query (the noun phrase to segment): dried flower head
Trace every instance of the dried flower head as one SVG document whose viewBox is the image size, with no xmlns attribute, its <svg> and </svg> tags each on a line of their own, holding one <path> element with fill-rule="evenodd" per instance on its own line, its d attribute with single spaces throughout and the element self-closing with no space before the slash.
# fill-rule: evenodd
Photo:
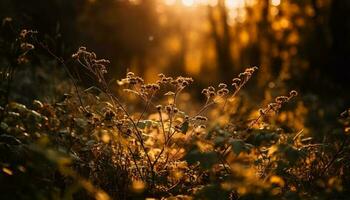
<svg viewBox="0 0 350 200">
<path fill-rule="evenodd" d="M 20 48 L 24 51 L 28 51 L 34 49 L 34 45 L 33 45 L 29 43 L 21 43 Z"/>
<path fill-rule="evenodd" d="M 293 90 L 289 93 L 290 95 L 290 97 L 294 97 L 298 95 L 298 92 L 294 90 Z"/>
<path fill-rule="evenodd" d="M 294 97 L 298 94 L 297 93 L 295 90 L 293 90 L 288 94 L 291 96 L 279 96 L 275 98 L 275 102 L 270 103 L 265 107 L 267 108 L 259 109 L 259 117 L 252 122 L 249 127 L 253 126 L 254 124 L 258 122 L 260 118 L 264 117 L 270 113 L 272 111 L 277 113 L 281 108 L 283 104 L 288 102 Z"/>
<path fill-rule="evenodd" d="M 220 88 L 227 88 L 227 84 L 223 83 L 221 83 L 217 86 Z"/>
<path fill-rule="evenodd" d="M 96 77 L 99 82 L 102 82 L 104 79 L 104 74 L 108 73 L 107 72 L 107 65 L 110 64 L 110 61 L 105 59 L 97 59 L 96 53 L 87 51 L 87 48 L 82 46 L 77 50 L 77 52 L 72 55 L 72 58 L 76 60 L 86 69 Z"/>
<path fill-rule="evenodd" d="M 197 116 L 196 115 L 195 120 L 202 121 L 207 121 L 208 119 L 206 117 L 202 116 Z"/>
<path fill-rule="evenodd" d="M 162 107 L 162 105 L 157 105 L 156 108 L 158 111 L 161 111 Z"/>
<path fill-rule="evenodd" d="M 24 29 L 22 30 L 21 31 L 19 35 L 19 39 L 22 40 L 22 41 L 26 39 L 30 36 L 37 33 L 37 31 L 30 30 Z"/>
</svg>

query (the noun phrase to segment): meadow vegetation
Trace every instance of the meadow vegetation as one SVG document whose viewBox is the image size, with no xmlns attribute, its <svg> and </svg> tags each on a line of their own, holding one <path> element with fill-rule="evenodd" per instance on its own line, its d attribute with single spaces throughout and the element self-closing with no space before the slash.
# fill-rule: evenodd
<svg viewBox="0 0 350 200">
<path fill-rule="evenodd" d="M 241 93 L 259 71 L 258 67 L 250 67 L 232 77 L 232 81 L 204 88 L 201 93 L 202 97 L 199 102 L 191 87 L 195 82 L 191 77 L 159 75 L 154 83 L 146 83 L 143 78 L 132 72 L 127 72 L 126 77 L 119 79 L 107 78 L 108 60 L 100 58 L 85 47 L 81 47 L 73 54 L 69 62 L 57 56 L 36 36 L 41 33 L 28 30 L 22 30 L 16 40 L 11 42 L 4 51 L 10 52 L 7 57 L 2 58 L 2 63 L 11 63 L 11 68 L 1 68 L 0 143 L 0 199 L 7 199 L 153 199 L 284 199 L 288 200 L 307 199 L 347 199 L 350 193 L 349 155 L 350 110 L 346 110 L 333 121 L 339 124 L 325 135 L 318 135 L 297 125 L 303 123 L 304 106 L 298 99 L 301 95 L 295 90 L 287 91 L 257 105 L 249 105 L 249 99 Z M 11 85 L 21 69 L 30 66 L 33 58 L 43 60 L 44 64 L 64 69 L 69 79 L 62 79 L 59 84 L 54 85 L 57 97 L 43 101 L 36 100 L 25 105 L 11 99 Z M 85 73 L 90 77 L 87 88 L 80 81 L 79 73 Z M 53 79 L 58 78 L 60 74 L 48 74 Z M 80 69 L 78 74 L 74 72 L 76 68 Z"/>
</svg>

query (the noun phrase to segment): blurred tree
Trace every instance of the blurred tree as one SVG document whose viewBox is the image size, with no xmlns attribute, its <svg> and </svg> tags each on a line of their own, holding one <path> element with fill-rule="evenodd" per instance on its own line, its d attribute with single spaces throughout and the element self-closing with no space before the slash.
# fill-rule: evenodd
<svg viewBox="0 0 350 200">
<path fill-rule="evenodd" d="M 211 31 L 213 39 L 214 39 L 217 59 L 219 74 L 222 79 L 227 82 L 232 78 L 232 74 L 238 70 L 234 68 L 231 56 L 231 51 L 230 47 L 231 43 L 231 39 L 230 32 L 228 24 L 227 9 L 225 5 L 225 1 L 219 0 L 217 5 L 216 10 L 211 6 L 208 6 L 208 15 L 211 26 Z M 218 17 L 215 16 L 215 11 L 218 12 Z"/>
<path fill-rule="evenodd" d="M 44 35 L 48 35 L 46 42 L 51 44 L 57 54 L 68 57 L 72 48 L 82 45 L 94 50 L 98 55 L 112 60 L 111 73 L 116 74 L 124 73 L 129 68 L 141 74 L 147 74 L 168 71 L 173 74 L 186 72 L 193 76 L 202 77 L 203 82 L 217 80 L 228 80 L 243 67 L 255 65 L 260 66 L 263 76 L 259 77 L 259 84 L 264 87 L 274 79 L 278 84 L 287 83 L 292 87 L 297 87 L 318 89 L 320 93 L 324 91 L 322 87 L 317 86 L 321 79 L 324 86 L 341 85 L 347 85 L 347 79 L 350 45 L 349 33 L 350 21 L 348 14 L 349 2 L 338 0 L 307 0 L 303 1 L 291 0 L 238 0 L 198 1 L 184 0 L 180 1 L 130 0 L 54 0 L 50 1 L 38 0 L 21 1 L 17 0 L 2 0 L 0 4 L 0 17 L 11 17 L 20 23 L 20 27 L 36 29 Z M 217 76 L 204 77 L 200 75 L 210 73 Z"/>
<path fill-rule="evenodd" d="M 332 76 L 335 81 L 345 85 L 345 84 L 349 85 L 349 77 L 350 55 L 349 57 L 350 49 L 350 18 L 349 14 L 350 6 L 350 2 L 348 1 L 337 0 L 333 0 L 331 5 L 330 28 L 332 38 L 331 55 L 330 66 L 328 67 L 328 71 L 331 71 Z"/>
<path fill-rule="evenodd" d="M 124 73 L 126 68 L 133 67 L 133 70 L 137 70 L 140 74 L 144 74 L 146 66 L 144 65 L 145 57 L 156 41 L 154 41 L 157 32 L 157 22 L 154 10 L 154 2 L 150 0 L 143 0 L 131 2 L 125 1 L 101 0 L 88 4 L 82 12 L 79 21 L 79 25 L 82 35 L 84 36 L 83 43 L 90 44 L 90 48 L 94 49 L 99 54 L 112 59 L 112 73 Z M 125 69 L 119 69 L 121 65 Z"/>
</svg>

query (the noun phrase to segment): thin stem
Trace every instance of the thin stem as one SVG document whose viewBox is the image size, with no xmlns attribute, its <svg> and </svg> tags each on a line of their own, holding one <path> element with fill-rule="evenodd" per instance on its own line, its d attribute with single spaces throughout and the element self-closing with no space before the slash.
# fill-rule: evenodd
<svg viewBox="0 0 350 200">
<path fill-rule="evenodd" d="M 149 99 L 147 100 L 146 105 L 142 113 L 137 121 L 137 125 L 139 123 L 143 116 L 146 112 L 147 111 L 150 104 L 155 93 L 154 91 L 153 93 Z"/>
<path fill-rule="evenodd" d="M 162 112 L 160 111 L 158 111 L 160 118 L 160 120 L 162 128 L 164 139 L 164 144 L 167 139 L 165 130 L 164 123 L 162 115 Z"/>
<path fill-rule="evenodd" d="M 84 111 L 84 112 L 88 112 L 85 108 L 85 107 L 82 100 L 78 87 L 76 81 L 73 76 L 68 69 L 68 68 L 65 63 L 63 59 L 57 56 L 46 46 L 43 43 L 39 42 L 37 38 L 35 37 L 32 38 L 45 50 L 61 64 L 73 83 L 73 85 L 76 91 L 78 98 L 79 102 L 81 106 Z"/>
</svg>

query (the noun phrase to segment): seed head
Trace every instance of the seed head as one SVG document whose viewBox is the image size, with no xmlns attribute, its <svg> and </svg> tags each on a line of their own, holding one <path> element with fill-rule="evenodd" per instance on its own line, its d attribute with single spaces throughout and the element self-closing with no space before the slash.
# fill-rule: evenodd
<svg viewBox="0 0 350 200">
<path fill-rule="evenodd" d="M 278 96 L 280 97 L 276 97 L 275 100 L 276 102 L 281 103 L 288 101 L 289 98 L 285 96 Z"/>
<path fill-rule="evenodd" d="M 209 86 L 208 89 L 210 92 L 214 92 L 215 90 L 215 88 L 211 86 Z"/>
<path fill-rule="evenodd" d="M 224 83 L 221 83 L 217 86 L 220 88 L 226 88 L 227 86 L 228 85 Z"/>
<path fill-rule="evenodd" d="M 242 81 L 241 80 L 240 78 L 235 78 L 231 80 L 233 81 L 231 82 L 238 84 Z"/>
<path fill-rule="evenodd" d="M 162 107 L 162 105 L 157 105 L 156 107 L 158 111 L 161 111 Z"/>
<path fill-rule="evenodd" d="M 128 72 L 127 75 L 128 77 L 132 77 L 136 75 L 132 72 Z"/>
<path fill-rule="evenodd" d="M 207 121 L 208 119 L 206 117 L 202 116 L 196 116 L 195 119 L 201 121 Z"/>
<path fill-rule="evenodd" d="M 293 90 L 289 93 L 291 97 L 294 97 L 298 95 L 298 92 L 294 90 Z"/>
</svg>

